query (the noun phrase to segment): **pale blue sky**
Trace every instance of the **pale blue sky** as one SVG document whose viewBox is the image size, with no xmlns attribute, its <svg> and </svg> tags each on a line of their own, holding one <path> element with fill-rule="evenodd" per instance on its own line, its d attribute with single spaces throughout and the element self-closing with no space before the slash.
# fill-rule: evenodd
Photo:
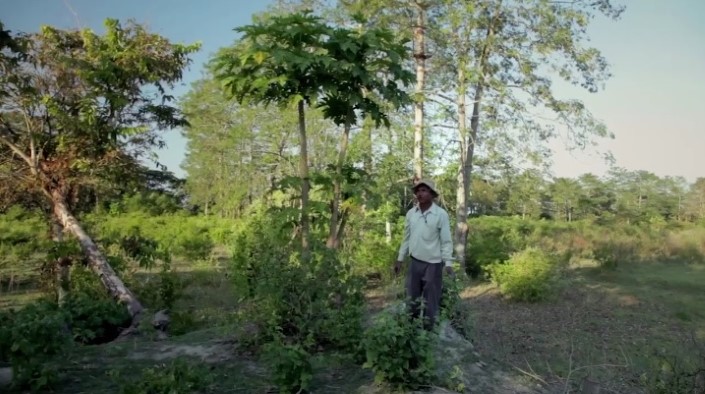
<svg viewBox="0 0 705 394">
<path fill-rule="evenodd" d="M 614 22 L 597 19 L 590 30 L 593 45 L 603 51 L 612 66 L 613 77 L 607 82 L 605 90 L 593 95 L 575 89 L 560 87 L 559 95 L 583 99 L 595 116 L 604 121 L 616 136 L 615 140 L 603 142 L 598 149 L 611 151 L 616 159 L 616 165 L 631 170 L 646 170 L 660 175 L 684 176 L 690 181 L 705 175 L 705 154 L 698 152 L 705 147 L 705 125 L 696 115 L 705 105 L 705 24 L 700 21 L 705 13 L 705 0 L 625 0 L 617 2 L 628 5 L 621 21 Z M 271 1 L 259 0 L 121 0 L 0 0 L 0 18 L 10 30 L 36 31 L 42 23 L 64 28 L 87 27 L 100 31 L 105 17 L 123 19 L 132 18 L 149 26 L 151 30 L 180 42 L 202 41 L 203 46 L 176 93 L 181 94 L 187 90 L 188 84 L 200 76 L 201 66 L 215 50 L 232 42 L 235 36 L 232 28 L 249 23 L 252 14 L 264 10 Z M 555 144 L 554 171 L 557 176 L 576 176 L 586 172 L 603 175 L 607 167 L 596 154 L 567 153 L 560 144 Z M 185 151 L 185 141 L 176 130 L 167 136 L 168 149 L 159 153 L 162 161 L 178 175 L 184 176 L 179 166 Z"/>
</svg>

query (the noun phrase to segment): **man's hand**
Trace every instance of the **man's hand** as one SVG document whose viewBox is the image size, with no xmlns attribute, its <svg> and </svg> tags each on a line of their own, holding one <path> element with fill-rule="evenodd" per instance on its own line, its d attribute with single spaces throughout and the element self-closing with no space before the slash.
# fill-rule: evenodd
<svg viewBox="0 0 705 394">
<path fill-rule="evenodd" d="M 448 276 L 452 278 L 456 277 L 455 276 L 455 273 L 452 267 L 453 266 L 445 266 L 445 271 Z"/>
<path fill-rule="evenodd" d="M 394 263 L 393 270 L 394 274 L 397 275 L 401 272 L 402 267 L 403 263 L 402 261 L 397 261 Z"/>
</svg>

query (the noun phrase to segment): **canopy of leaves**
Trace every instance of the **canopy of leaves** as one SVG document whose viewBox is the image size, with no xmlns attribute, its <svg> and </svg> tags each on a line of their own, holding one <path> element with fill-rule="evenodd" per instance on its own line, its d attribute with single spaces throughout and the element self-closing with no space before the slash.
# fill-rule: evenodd
<svg viewBox="0 0 705 394">
<path fill-rule="evenodd" d="M 266 104 L 275 103 L 284 104 L 303 100 L 310 105 L 314 103 L 322 108 L 325 117 L 331 119 L 338 125 L 355 123 L 356 116 L 355 111 L 359 110 L 362 116 L 369 116 L 378 123 L 390 124 L 382 105 L 390 104 L 397 108 L 410 100 L 401 85 L 408 85 L 413 79 L 413 74 L 400 65 L 406 54 L 406 47 L 387 29 L 369 29 L 358 31 L 330 26 L 309 12 L 270 17 L 261 22 L 234 29 L 244 35 L 238 44 L 221 52 L 214 62 L 217 77 L 221 80 L 227 91 L 239 102 L 247 100 Z"/>
<path fill-rule="evenodd" d="M 109 19 L 105 21 L 106 33 L 101 36 L 90 30 L 67 31 L 45 26 L 36 34 L 21 36 L 22 56 L 9 61 L 4 53 L 1 61 L 4 71 L 0 84 L 0 164 L 9 168 L 5 173 L 16 181 L 46 192 L 59 189 L 65 193 L 74 186 L 94 184 L 100 178 L 112 177 L 115 181 L 141 167 L 140 161 L 152 147 L 163 145 L 157 131 L 186 124 L 177 108 L 168 103 L 173 99 L 167 92 L 181 78 L 183 69 L 190 63 L 189 55 L 198 49 L 198 44 L 188 45 L 174 44 L 132 22 L 122 25 L 117 20 Z M 6 47 L 6 33 L 1 41 Z"/>
</svg>

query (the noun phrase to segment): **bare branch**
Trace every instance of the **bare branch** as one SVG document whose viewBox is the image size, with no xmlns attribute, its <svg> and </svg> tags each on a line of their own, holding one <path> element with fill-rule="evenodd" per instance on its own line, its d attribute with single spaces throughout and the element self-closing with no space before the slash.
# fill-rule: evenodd
<svg viewBox="0 0 705 394">
<path fill-rule="evenodd" d="M 36 170 L 34 166 L 33 165 L 31 158 L 26 155 L 21 149 L 10 141 L 5 138 L 4 136 L 0 135 L 0 143 L 4 144 L 9 147 L 12 151 L 23 159 L 33 170 L 34 171 Z"/>
</svg>

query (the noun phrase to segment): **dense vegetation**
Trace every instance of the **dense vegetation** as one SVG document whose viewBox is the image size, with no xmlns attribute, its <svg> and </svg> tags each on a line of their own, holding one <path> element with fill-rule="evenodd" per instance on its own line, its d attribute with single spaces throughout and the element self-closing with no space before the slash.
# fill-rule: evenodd
<svg viewBox="0 0 705 394">
<path fill-rule="evenodd" d="M 220 50 L 177 105 L 169 94 L 198 45 L 173 44 L 136 23 L 107 20 L 105 35 L 46 27 L 30 35 L 0 30 L 0 366 L 12 368 L 12 389 L 138 393 L 251 391 L 312 392 L 367 390 L 412 389 L 440 386 L 460 392 L 504 383 L 477 372 L 488 365 L 514 373 L 510 382 L 566 393 L 595 384 L 613 391 L 686 392 L 705 388 L 705 315 L 702 310 L 705 257 L 705 178 L 694 181 L 614 168 L 606 177 L 551 178 L 543 169 L 546 143 L 562 129 L 578 147 L 610 134 L 580 102 L 553 97 L 551 81 L 560 78 L 594 92 L 609 75 L 606 61 L 586 40 L 588 21 L 597 15 L 617 19 L 624 8 L 609 2 L 381 1 L 322 4 L 317 15 L 285 2 L 252 20 L 232 46 Z M 443 323 L 430 333 L 406 316 L 400 279 L 391 275 L 405 212 L 412 204 L 411 181 L 434 173 L 441 196 L 438 202 L 454 217 L 458 278 L 444 278 Z M 152 148 L 162 145 L 159 131 L 179 127 L 188 141 L 184 179 L 145 166 Z M 556 114 L 556 123 L 530 115 L 536 109 Z"/>
</svg>

